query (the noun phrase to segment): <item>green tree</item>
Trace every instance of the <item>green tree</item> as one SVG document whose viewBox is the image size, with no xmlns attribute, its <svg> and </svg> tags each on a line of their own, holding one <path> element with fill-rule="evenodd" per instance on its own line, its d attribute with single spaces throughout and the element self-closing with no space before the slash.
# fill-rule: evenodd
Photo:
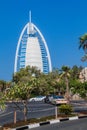
<svg viewBox="0 0 87 130">
<path fill-rule="evenodd" d="M 85 61 L 87 60 L 87 34 L 85 34 L 80 37 L 79 48 L 80 50 L 82 48 L 85 53 L 85 54 L 82 58 L 82 59 L 80 60 Z"/>
<path fill-rule="evenodd" d="M 16 106 L 21 110 L 17 103 L 13 101 L 21 101 L 23 103 L 24 107 L 23 111 L 24 113 L 25 121 L 27 118 L 27 109 L 28 111 L 27 106 L 27 101 L 31 96 L 32 91 L 34 91 L 37 87 L 38 89 L 38 86 L 39 82 L 38 77 L 40 77 L 40 72 L 36 67 L 32 67 L 28 66 L 25 68 L 19 69 L 21 70 L 13 75 L 13 79 L 12 81 L 14 82 L 14 86 L 9 89 L 9 92 L 7 89 L 6 94 L 6 99 L 9 100 L 10 100 L 15 103 Z"/>
<path fill-rule="evenodd" d="M 71 79 L 79 79 L 80 71 L 81 73 L 82 67 L 81 66 L 79 67 L 75 65 L 74 65 L 71 70 Z"/>
<path fill-rule="evenodd" d="M 13 102 L 16 106 L 17 107 L 24 113 L 24 118 L 26 122 L 27 118 L 27 109 L 28 111 L 27 106 L 27 102 L 31 94 L 31 92 L 34 88 L 34 86 L 32 86 L 33 82 L 33 79 L 30 80 L 30 81 L 26 83 L 22 83 L 18 85 L 14 85 L 16 86 L 10 88 L 9 91 L 8 91 L 5 93 L 6 99 L 8 102 L 9 100 Z M 15 101 L 19 101 L 23 103 L 24 108 L 22 111 L 20 107 Z"/>
<path fill-rule="evenodd" d="M 78 79 L 70 79 L 70 80 L 69 84 L 72 95 L 78 93 L 79 95 L 79 91 L 77 91 L 81 89 L 79 88 L 83 85 L 82 84 Z"/>
<path fill-rule="evenodd" d="M 70 97 L 69 92 L 69 84 L 70 72 L 70 68 L 67 66 L 62 66 L 62 73 L 60 74 L 60 78 L 63 78 L 65 82 L 66 86 L 66 91 L 65 95 L 67 99 L 69 99 L 69 95 Z"/>
<path fill-rule="evenodd" d="M 5 90 L 6 86 L 6 81 L 2 80 L 0 80 L 0 91 L 3 92 Z"/>
<path fill-rule="evenodd" d="M 47 81 L 49 87 L 50 93 L 54 94 L 53 93 L 55 94 L 58 93 L 59 88 L 58 84 L 59 80 L 59 70 L 57 69 L 53 69 L 53 71 L 47 75 L 46 81 Z"/>
<path fill-rule="evenodd" d="M 79 91 L 79 95 L 83 98 L 87 98 L 87 82 L 83 82 L 85 83 L 81 83 Z"/>
<path fill-rule="evenodd" d="M 79 48 L 79 49 L 82 48 L 85 52 L 86 54 L 87 52 L 87 34 L 84 34 L 84 35 L 80 37 Z"/>
</svg>

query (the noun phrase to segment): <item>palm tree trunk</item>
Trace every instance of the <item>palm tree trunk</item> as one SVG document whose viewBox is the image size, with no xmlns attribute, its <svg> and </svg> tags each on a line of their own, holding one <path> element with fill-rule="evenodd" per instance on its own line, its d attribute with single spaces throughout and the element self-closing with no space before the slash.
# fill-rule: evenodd
<svg viewBox="0 0 87 130">
<path fill-rule="evenodd" d="M 67 76 L 65 79 L 66 83 L 66 94 L 65 94 L 68 101 L 69 99 L 69 84 Z"/>
</svg>

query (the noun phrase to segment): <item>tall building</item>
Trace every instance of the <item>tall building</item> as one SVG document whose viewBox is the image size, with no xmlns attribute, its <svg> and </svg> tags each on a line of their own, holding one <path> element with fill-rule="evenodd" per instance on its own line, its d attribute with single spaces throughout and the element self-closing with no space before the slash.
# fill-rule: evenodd
<svg viewBox="0 0 87 130">
<path fill-rule="evenodd" d="M 52 71 L 52 68 L 50 55 L 47 44 L 44 37 L 40 31 L 31 21 L 31 11 L 30 13 L 30 20 L 24 27 L 20 35 L 17 46 L 15 57 L 14 72 L 14 73 L 18 71 L 20 68 L 24 68 L 29 65 L 30 66 L 35 66 L 44 73 L 48 73 Z"/>
</svg>

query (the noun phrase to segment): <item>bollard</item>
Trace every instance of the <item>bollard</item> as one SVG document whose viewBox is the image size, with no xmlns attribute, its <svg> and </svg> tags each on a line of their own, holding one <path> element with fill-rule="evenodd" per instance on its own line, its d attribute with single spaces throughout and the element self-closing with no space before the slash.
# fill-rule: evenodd
<svg viewBox="0 0 87 130">
<path fill-rule="evenodd" d="M 16 124 L 16 111 L 14 111 L 14 124 Z"/>
<path fill-rule="evenodd" d="M 57 119 L 57 114 L 58 114 L 57 110 L 57 106 L 55 106 L 55 119 Z"/>
</svg>

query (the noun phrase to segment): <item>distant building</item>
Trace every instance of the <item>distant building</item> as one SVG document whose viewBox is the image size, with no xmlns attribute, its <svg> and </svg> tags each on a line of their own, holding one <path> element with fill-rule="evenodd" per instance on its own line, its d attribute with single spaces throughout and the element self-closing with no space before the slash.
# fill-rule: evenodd
<svg viewBox="0 0 87 130">
<path fill-rule="evenodd" d="M 30 22 L 27 23 L 23 29 L 20 35 L 17 46 L 15 58 L 14 70 L 14 74 L 16 72 L 21 68 L 24 68 L 29 65 L 30 67 L 35 66 L 44 73 L 48 73 L 52 71 L 52 68 L 50 55 L 47 44 L 45 40 L 45 39 L 40 31 L 31 21 L 31 11 L 30 13 Z"/>
<path fill-rule="evenodd" d="M 86 67 L 83 69 L 82 70 L 80 73 L 80 76 L 79 77 L 81 82 L 83 82 L 87 81 L 87 67 Z"/>
</svg>

